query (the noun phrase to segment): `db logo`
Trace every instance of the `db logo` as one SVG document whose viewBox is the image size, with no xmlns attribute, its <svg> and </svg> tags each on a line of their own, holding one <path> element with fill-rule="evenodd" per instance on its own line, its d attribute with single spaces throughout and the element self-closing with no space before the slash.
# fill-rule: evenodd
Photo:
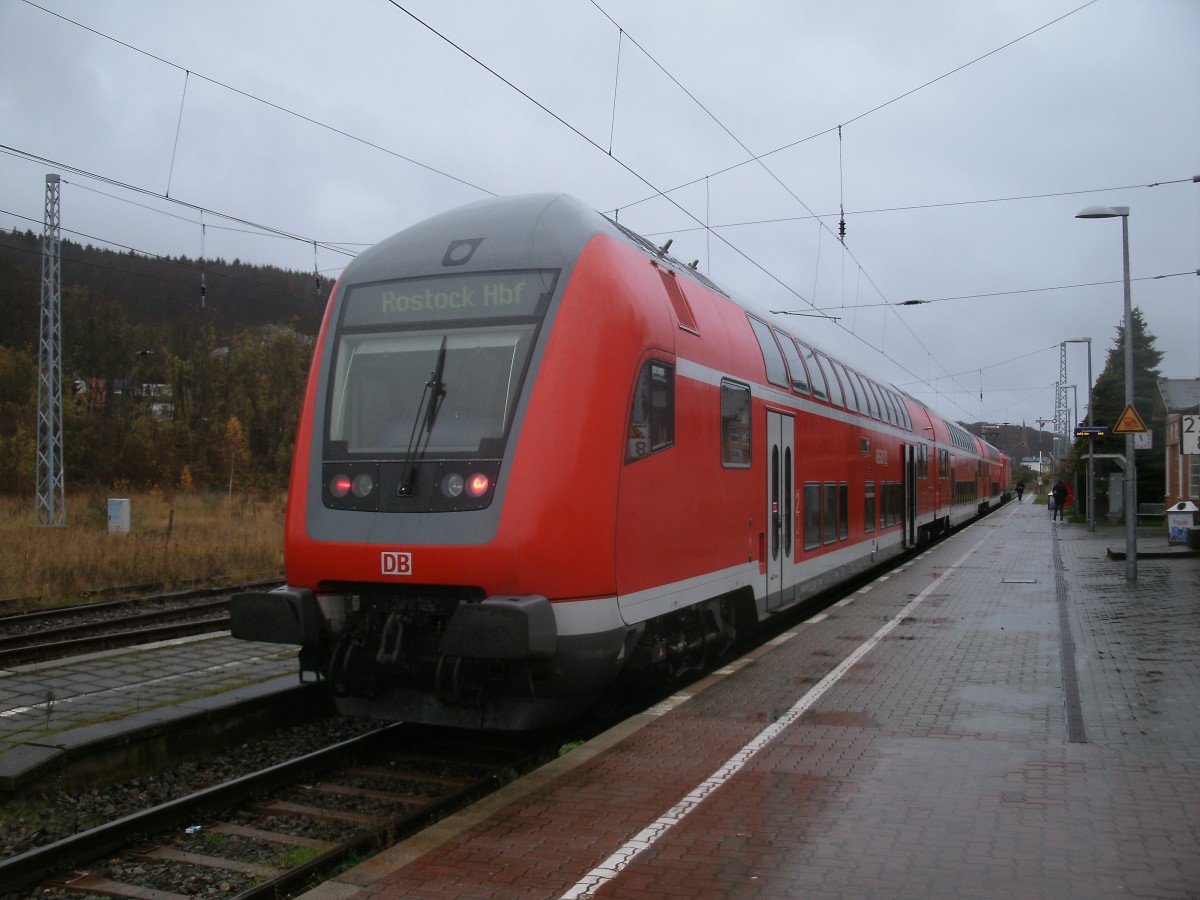
<svg viewBox="0 0 1200 900">
<path fill-rule="evenodd" d="M 412 554 L 408 552 L 382 551 L 381 556 L 381 571 L 383 575 L 398 576 L 410 576 L 412 572 Z"/>
</svg>

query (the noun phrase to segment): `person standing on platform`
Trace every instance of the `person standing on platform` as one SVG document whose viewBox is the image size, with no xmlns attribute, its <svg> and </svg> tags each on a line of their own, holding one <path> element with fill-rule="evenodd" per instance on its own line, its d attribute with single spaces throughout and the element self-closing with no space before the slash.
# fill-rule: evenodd
<svg viewBox="0 0 1200 900">
<path fill-rule="evenodd" d="M 1054 485 L 1051 491 L 1054 506 L 1052 518 L 1056 520 L 1060 520 L 1065 521 L 1065 508 L 1067 496 L 1067 489 L 1065 484 L 1062 480 L 1058 480 Z"/>
<path fill-rule="evenodd" d="M 1022 502 L 1022 499 L 1025 488 L 1025 485 L 1023 480 L 1017 482 L 1016 487 L 1016 492 L 1018 499 L 1018 503 Z"/>
</svg>

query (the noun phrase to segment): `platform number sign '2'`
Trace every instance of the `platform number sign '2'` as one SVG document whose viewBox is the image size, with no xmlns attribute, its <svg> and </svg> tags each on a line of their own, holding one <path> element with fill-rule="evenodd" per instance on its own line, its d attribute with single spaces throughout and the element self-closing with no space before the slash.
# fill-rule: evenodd
<svg viewBox="0 0 1200 900">
<path fill-rule="evenodd" d="M 1188 455 L 1200 454 L 1200 416 L 1183 416 L 1181 422 L 1181 453 Z"/>
</svg>

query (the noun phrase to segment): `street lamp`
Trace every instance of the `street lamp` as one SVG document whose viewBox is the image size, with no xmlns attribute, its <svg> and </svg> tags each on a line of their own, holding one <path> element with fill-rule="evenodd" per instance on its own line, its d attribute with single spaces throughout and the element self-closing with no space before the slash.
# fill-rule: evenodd
<svg viewBox="0 0 1200 900">
<path fill-rule="evenodd" d="M 1094 426 L 1092 391 L 1093 382 L 1092 371 L 1092 340 L 1089 336 L 1073 339 L 1068 339 L 1063 343 L 1086 343 L 1088 348 L 1088 382 L 1087 393 L 1088 415 L 1088 462 L 1087 471 L 1086 494 L 1088 513 L 1088 532 L 1094 532 L 1095 528 L 1094 493 L 1094 435 L 1091 430 Z"/>
<path fill-rule="evenodd" d="M 1079 420 L 1078 413 L 1078 399 L 1077 384 L 1062 385 L 1063 390 L 1071 389 L 1073 400 L 1071 419 L 1071 431 L 1072 435 L 1078 427 Z M 1078 472 L 1073 463 L 1074 440 L 1067 447 L 1071 455 L 1072 463 L 1071 471 L 1072 477 L 1072 488 L 1076 495 L 1078 494 Z"/>
<path fill-rule="evenodd" d="M 1124 355 L 1126 408 L 1132 408 L 1134 403 L 1133 378 L 1133 332 L 1131 298 L 1128 227 L 1129 206 L 1093 206 L 1076 213 L 1076 218 L 1092 219 L 1121 217 L 1122 223 L 1125 340 Z M 1133 433 L 1126 433 L 1124 498 L 1126 527 L 1126 579 L 1134 582 L 1137 578 L 1136 497 L 1136 469 Z"/>
</svg>

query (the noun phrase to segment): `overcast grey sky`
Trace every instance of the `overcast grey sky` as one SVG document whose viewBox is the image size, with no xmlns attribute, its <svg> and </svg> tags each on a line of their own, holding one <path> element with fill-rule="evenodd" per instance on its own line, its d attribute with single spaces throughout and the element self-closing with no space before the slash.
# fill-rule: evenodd
<svg viewBox="0 0 1200 900">
<path fill-rule="evenodd" d="M 206 3 L 118 0 L 0 0 L 0 227 L 41 230 L 46 172 L 61 173 L 63 237 L 168 256 L 219 257 L 312 270 L 333 278 L 354 252 L 436 212 L 491 195 L 562 190 L 660 241 L 760 310 L 824 311 L 830 318 L 775 315 L 775 322 L 964 421 L 1026 422 L 1053 417 L 1061 340 L 1092 336 L 1098 374 L 1123 313 L 1120 220 L 1078 221 L 1074 214 L 1090 205 L 1128 205 L 1133 296 L 1164 354 L 1164 375 L 1200 376 L 1200 277 L 1200 236 L 1200 70 L 1199 0 L 570 0 L 287 0 L 214 0 Z M 1078 384 L 1081 418 L 1086 392 L 1086 346 L 1068 345 L 1068 381 Z M 299 241 L 261 232 L 227 217 L 282 230 Z M 844 248 L 836 236 L 841 208 L 848 228 Z"/>
</svg>

